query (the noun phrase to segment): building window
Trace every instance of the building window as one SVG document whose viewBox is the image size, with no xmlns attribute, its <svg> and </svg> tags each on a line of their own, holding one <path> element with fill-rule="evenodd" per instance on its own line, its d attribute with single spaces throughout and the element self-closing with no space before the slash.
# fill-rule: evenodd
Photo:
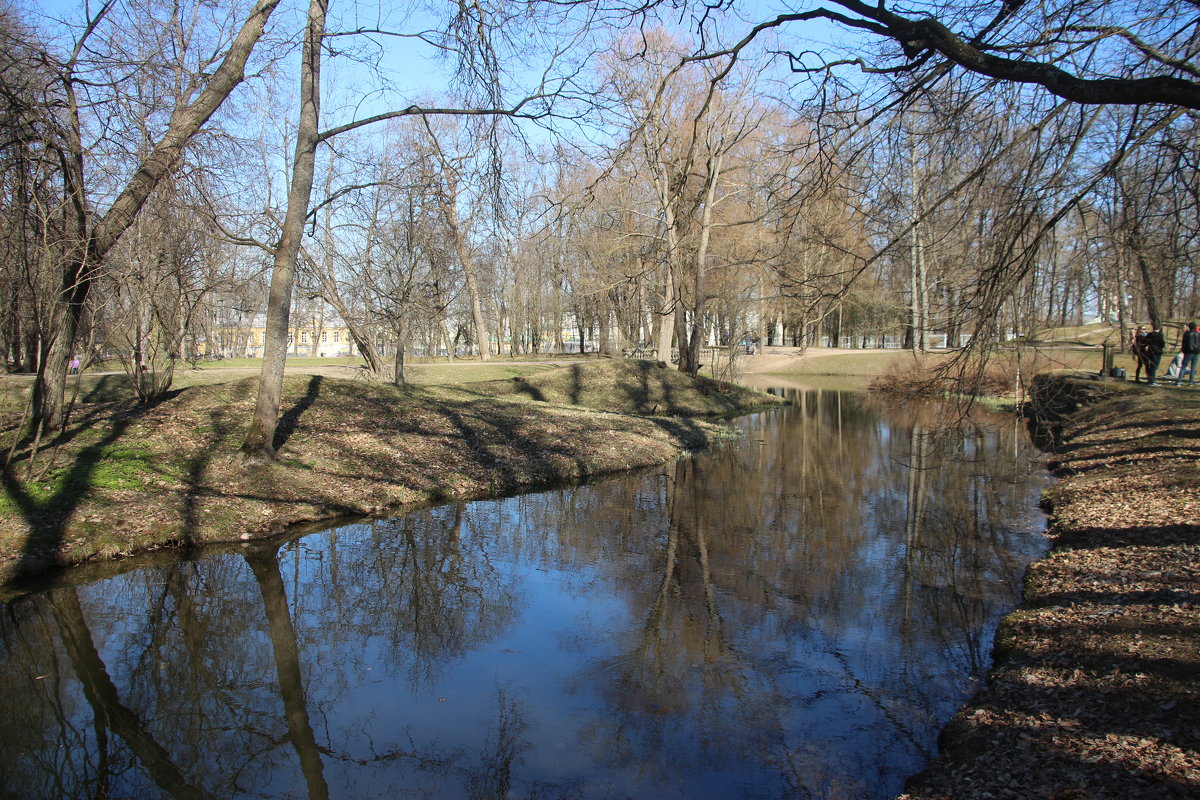
<svg viewBox="0 0 1200 800">
<path fill-rule="evenodd" d="M 328 342 L 328 333 L 322 330 L 321 335 L 321 341 L 323 344 Z"/>
<path fill-rule="evenodd" d="M 301 344 L 308 344 L 308 331 L 302 331 L 300 340 Z"/>
<path fill-rule="evenodd" d="M 289 332 L 288 339 L 288 344 L 291 345 L 294 343 L 294 334 L 290 333 Z M 265 342 L 265 333 L 264 335 L 264 344 Z"/>
<path fill-rule="evenodd" d="M 333 338 L 334 343 L 338 343 L 339 341 L 339 333 L 338 331 L 334 331 Z"/>
</svg>

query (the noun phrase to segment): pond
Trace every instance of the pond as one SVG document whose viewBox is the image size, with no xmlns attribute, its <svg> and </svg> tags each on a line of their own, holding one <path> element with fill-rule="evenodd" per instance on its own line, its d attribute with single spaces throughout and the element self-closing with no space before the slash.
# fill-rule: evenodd
<svg viewBox="0 0 1200 800">
<path fill-rule="evenodd" d="M 919 403 L 893 409 L 859 392 L 788 390 L 794 405 L 733 421 L 745 434 L 730 445 L 656 469 L 563 489 L 413 511 L 395 519 L 352 524 L 287 540 L 134 568 L 86 583 L 68 581 L 7 603 L 0 624 L 0 796 L 30 798 L 326 798 L 889 798 L 935 753 L 937 732 L 986 675 L 995 624 L 1018 601 L 1023 569 L 1047 548 L 1036 500 L 1047 479 L 1022 426 L 1012 418 L 947 422 L 947 410 Z"/>
</svg>

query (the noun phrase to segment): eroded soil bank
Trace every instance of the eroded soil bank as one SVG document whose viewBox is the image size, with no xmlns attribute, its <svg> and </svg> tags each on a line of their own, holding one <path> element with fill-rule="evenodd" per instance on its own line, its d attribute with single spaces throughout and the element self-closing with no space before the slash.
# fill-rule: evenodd
<svg viewBox="0 0 1200 800">
<path fill-rule="evenodd" d="M 1200 797 L 1200 393 L 1040 375 L 1033 391 L 1038 414 L 1058 430 L 1058 442 L 1049 465 L 1062 480 L 1045 494 L 1053 546 L 1049 556 L 1028 569 L 1023 606 L 1005 620 L 996 638 L 995 664 L 988 686 L 943 729 L 940 756 L 908 784 L 907 800 L 994 798 L 1061 800 Z"/>
<path fill-rule="evenodd" d="M 660 463 L 684 451 L 699 449 L 729 433 L 723 426 L 691 417 L 738 413 L 782 400 L 734 385 L 689 377 L 650 362 L 608 361 L 548 371 L 518 381 L 408 388 L 315 376 L 287 378 L 276 445 L 284 460 L 269 465 L 245 466 L 237 451 L 254 403 L 258 379 L 186 389 L 151 408 L 109 402 L 79 407 L 67 431 L 33 451 L 32 441 L 19 441 L 2 473 L 4 494 L 0 494 L 0 583 L 55 568 L 167 546 L 189 546 L 270 536 L 298 523 L 388 512 L 407 505 L 498 494 Z M 11 442 L 18 434 L 14 419 L 6 429 Z"/>
</svg>

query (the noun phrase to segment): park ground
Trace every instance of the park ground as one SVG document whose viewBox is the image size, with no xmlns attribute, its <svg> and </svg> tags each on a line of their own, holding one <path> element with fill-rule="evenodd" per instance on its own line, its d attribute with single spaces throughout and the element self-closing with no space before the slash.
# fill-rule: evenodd
<svg viewBox="0 0 1200 800">
<path fill-rule="evenodd" d="M 493 494 L 661 462 L 684 450 L 702 448 L 726 435 L 721 426 L 696 415 L 741 412 L 764 399 L 717 382 L 679 383 L 679 374 L 650 362 L 598 359 L 551 362 L 497 358 L 490 363 L 420 364 L 410 371 L 414 386 L 400 389 L 372 380 L 356 364 L 291 361 L 279 441 L 284 463 L 249 471 L 236 460 L 237 442 L 254 397 L 254 365 L 226 362 L 181 372 L 179 384 L 193 386 L 148 409 L 130 405 L 121 375 L 83 375 L 71 429 L 30 460 L 28 443 L 14 449 L 0 504 L 0 570 L 5 577 L 66 564 L 97 564 L 126 553 L 269 535 L 288 525 L 346 515 L 382 513 L 409 504 Z M 909 782 L 904 800 L 1200 798 L 1200 391 L 1091 379 L 1101 367 L 1098 349 L 1065 347 L 997 362 L 995 386 L 1010 384 L 1014 370 L 1059 374 L 1038 380 L 1031 406 L 1058 434 L 1048 463 L 1060 480 L 1045 496 L 1052 551 L 1028 570 L 1023 605 L 1004 620 L 996 639 L 995 664 L 985 688 L 943 729 L 938 759 Z M 858 385 L 913 371 L 912 355 L 901 352 L 768 348 L 735 361 L 736 377 L 759 382 Z M 19 379 L 0 382 L 0 408 L 22 396 Z M 953 357 L 934 353 L 922 368 Z"/>
</svg>

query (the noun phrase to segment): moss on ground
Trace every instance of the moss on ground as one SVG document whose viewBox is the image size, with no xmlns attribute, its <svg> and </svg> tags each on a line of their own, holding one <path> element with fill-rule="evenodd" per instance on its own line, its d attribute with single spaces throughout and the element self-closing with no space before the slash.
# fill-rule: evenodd
<svg viewBox="0 0 1200 800">
<path fill-rule="evenodd" d="M 679 402 L 647 411 L 673 412 L 681 416 L 650 416 L 630 399 L 641 395 L 643 384 L 624 390 L 625 364 L 619 361 L 587 365 L 587 369 L 545 373 L 543 387 L 578 385 L 579 403 L 573 407 L 503 395 L 492 386 L 403 387 L 311 375 L 286 378 L 276 446 L 282 458 L 276 463 L 248 467 L 237 450 L 255 401 L 257 378 L 187 389 L 152 407 L 137 407 L 128 402 L 80 405 L 69 429 L 42 445 L 33 459 L 26 441 L 3 472 L 0 496 L 0 581 L 72 564 L 171 545 L 195 545 L 272 535 L 296 523 L 386 512 L 406 504 L 490 495 L 660 463 L 683 451 L 702 448 L 722 435 L 723 428 L 692 416 L 727 414 L 780 400 L 762 393 L 672 373 L 660 381 L 665 393 Z M 17 435 L 15 416 L 5 429 L 9 438 Z"/>
</svg>

